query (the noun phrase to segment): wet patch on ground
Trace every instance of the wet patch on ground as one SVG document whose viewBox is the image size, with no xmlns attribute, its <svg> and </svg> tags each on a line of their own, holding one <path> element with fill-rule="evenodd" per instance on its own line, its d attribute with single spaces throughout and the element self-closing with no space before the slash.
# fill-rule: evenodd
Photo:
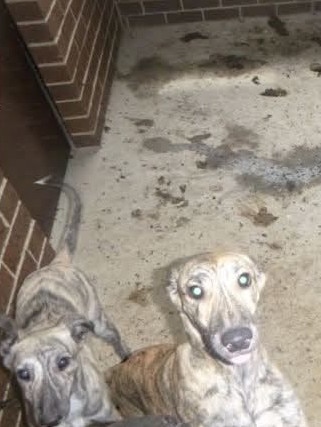
<svg viewBox="0 0 321 427">
<path fill-rule="evenodd" d="M 266 62 L 266 60 L 250 58 L 244 55 L 234 55 L 210 54 L 208 58 L 196 63 L 181 63 L 171 64 L 158 56 L 145 57 L 139 60 L 128 73 L 120 73 L 118 70 L 117 77 L 121 80 L 125 80 L 129 88 L 140 97 L 150 97 L 161 86 L 169 82 L 188 75 L 192 75 L 196 77 L 203 77 L 209 74 L 214 74 L 217 76 L 227 76 L 234 77 L 237 75 L 243 74 L 263 66 Z"/>
<path fill-rule="evenodd" d="M 190 151 L 194 152 L 204 157 L 196 160 L 196 167 L 205 170 L 213 170 L 224 168 L 231 170 L 235 175 L 236 180 L 242 185 L 251 189 L 274 195 L 278 195 L 283 192 L 289 193 L 300 192 L 305 187 L 321 184 L 321 150 L 317 148 L 310 148 L 304 145 L 296 147 L 285 155 L 277 153 L 271 158 L 259 157 L 254 150 L 258 143 L 259 137 L 253 131 L 240 126 L 227 126 L 228 134 L 217 147 L 201 142 L 173 144 L 170 140 L 161 137 L 146 139 L 142 145 L 149 150 L 159 153 Z M 169 195 L 158 192 L 158 196 L 168 201 L 172 200 Z"/>
<path fill-rule="evenodd" d="M 172 62 L 162 57 L 162 52 L 157 52 L 147 57 L 140 58 L 131 68 L 125 72 L 118 71 L 116 77 L 127 82 L 128 87 L 139 97 L 150 97 L 163 85 L 171 81 L 190 75 L 200 78 L 211 75 L 216 76 L 233 77 L 251 72 L 279 59 L 301 55 L 303 52 L 321 46 L 320 27 L 315 25 L 310 31 L 300 28 L 292 28 L 290 32 L 285 23 L 276 16 L 272 16 L 266 21 L 266 25 L 258 25 L 249 30 L 246 35 L 238 40 L 232 39 L 226 42 L 226 51 L 220 51 L 219 46 L 213 47 L 207 39 L 214 39 L 212 34 L 205 35 L 197 31 L 185 34 L 180 38 L 179 42 L 190 43 L 197 39 L 200 46 L 207 47 L 209 51 L 208 56 L 191 63 L 191 58 L 185 57 L 177 58 Z"/>
</svg>

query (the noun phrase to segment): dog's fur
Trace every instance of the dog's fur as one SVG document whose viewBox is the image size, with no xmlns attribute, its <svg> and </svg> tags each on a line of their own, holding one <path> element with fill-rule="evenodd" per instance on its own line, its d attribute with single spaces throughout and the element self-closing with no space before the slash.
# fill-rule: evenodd
<svg viewBox="0 0 321 427">
<path fill-rule="evenodd" d="M 179 268 L 173 271 L 168 288 L 171 299 L 180 313 L 189 342 L 176 346 L 168 345 L 154 346 L 138 351 L 122 363 L 110 369 L 107 376 L 113 400 L 122 415 L 129 416 L 144 414 L 170 414 L 190 423 L 192 427 L 305 427 L 306 422 L 298 401 L 294 393 L 277 369 L 269 362 L 265 352 L 260 343 L 258 333 L 254 321 L 254 315 L 261 291 L 265 282 L 265 276 L 247 256 L 238 254 L 228 253 L 217 257 L 212 254 L 206 254 L 194 257 Z"/>
<path fill-rule="evenodd" d="M 121 418 L 110 401 L 108 388 L 96 366 L 96 362 L 85 338 L 88 332 L 92 332 L 113 346 L 118 355 L 123 359 L 128 356 L 127 346 L 121 341 L 118 331 L 104 313 L 95 290 L 83 272 L 74 267 L 70 261 L 75 250 L 80 220 L 81 205 L 79 197 L 73 188 L 67 185 L 62 185 L 46 179 L 39 183 L 59 186 L 67 194 L 69 202 L 68 218 L 56 257 L 49 265 L 34 272 L 26 278 L 17 296 L 15 322 L 2 313 L 0 317 L 0 327 L 6 335 L 0 346 L 0 352 L 3 358 L 3 364 L 16 376 L 23 394 L 28 421 L 30 425 L 47 427 L 57 425 L 61 427 L 83 427 L 93 421 L 104 422 Z"/>
<path fill-rule="evenodd" d="M 131 418 L 115 422 L 116 423 L 110 423 L 102 425 L 90 425 L 90 427 L 149 427 L 190 427 L 188 424 L 180 422 L 176 418 L 169 416 L 157 416 L 149 415 L 151 416 L 135 417 Z"/>
</svg>

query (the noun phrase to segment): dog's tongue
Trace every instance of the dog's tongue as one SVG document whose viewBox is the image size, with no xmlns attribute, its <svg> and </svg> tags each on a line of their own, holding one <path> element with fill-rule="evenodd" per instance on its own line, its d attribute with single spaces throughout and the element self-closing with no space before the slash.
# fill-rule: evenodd
<svg viewBox="0 0 321 427">
<path fill-rule="evenodd" d="M 235 364 L 240 365 L 238 364 L 243 364 L 249 361 L 250 357 L 251 357 L 251 353 L 246 353 L 248 354 L 244 354 L 237 356 L 233 357 L 231 360 L 232 363 Z"/>
</svg>

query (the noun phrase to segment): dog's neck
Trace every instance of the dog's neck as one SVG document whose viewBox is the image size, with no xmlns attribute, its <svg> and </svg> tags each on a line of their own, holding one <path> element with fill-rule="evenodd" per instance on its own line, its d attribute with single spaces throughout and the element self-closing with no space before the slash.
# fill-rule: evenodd
<svg viewBox="0 0 321 427">
<path fill-rule="evenodd" d="M 215 373 L 220 372 L 230 372 L 230 374 L 238 383 L 246 395 L 247 394 L 251 394 L 254 389 L 257 382 L 266 370 L 266 357 L 264 349 L 260 346 L 259 346 L 253 351 L 249 360 L 245 364 L 237 365 L 229 364 L 217 358 L 210 356 L 205 349 L 190 343 L 190 352 L 191 358 L 194 360 L 193 365 L 196 361 L 200 367 L 205 366 L 207 367 L 213 365 L 213 369 Z"/>
</svg>

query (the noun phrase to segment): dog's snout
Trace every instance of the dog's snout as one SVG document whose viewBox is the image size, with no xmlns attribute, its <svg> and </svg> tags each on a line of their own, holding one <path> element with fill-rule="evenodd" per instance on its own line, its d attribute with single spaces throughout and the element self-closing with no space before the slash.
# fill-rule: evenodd
<svg viewBox="0 0 321 427">
<path fill-rule="evenodd" d="M 223 345 L 228 351 L 232 353 L 238 351 L 249 349 L 253 335 L 251 329 L 244 327 L 239 327 L 237 328 L 232 328 L 223 333 L 221 337 L 221 341 Z"/>
<path fill-rule="evenodd" d="M 58 426 L 61 422 L 62 421 L 62 417 L 60 416 L 52 420 L 42 420 L 41 425 L 44 427 L 54 427 Z"/>
</svg>

